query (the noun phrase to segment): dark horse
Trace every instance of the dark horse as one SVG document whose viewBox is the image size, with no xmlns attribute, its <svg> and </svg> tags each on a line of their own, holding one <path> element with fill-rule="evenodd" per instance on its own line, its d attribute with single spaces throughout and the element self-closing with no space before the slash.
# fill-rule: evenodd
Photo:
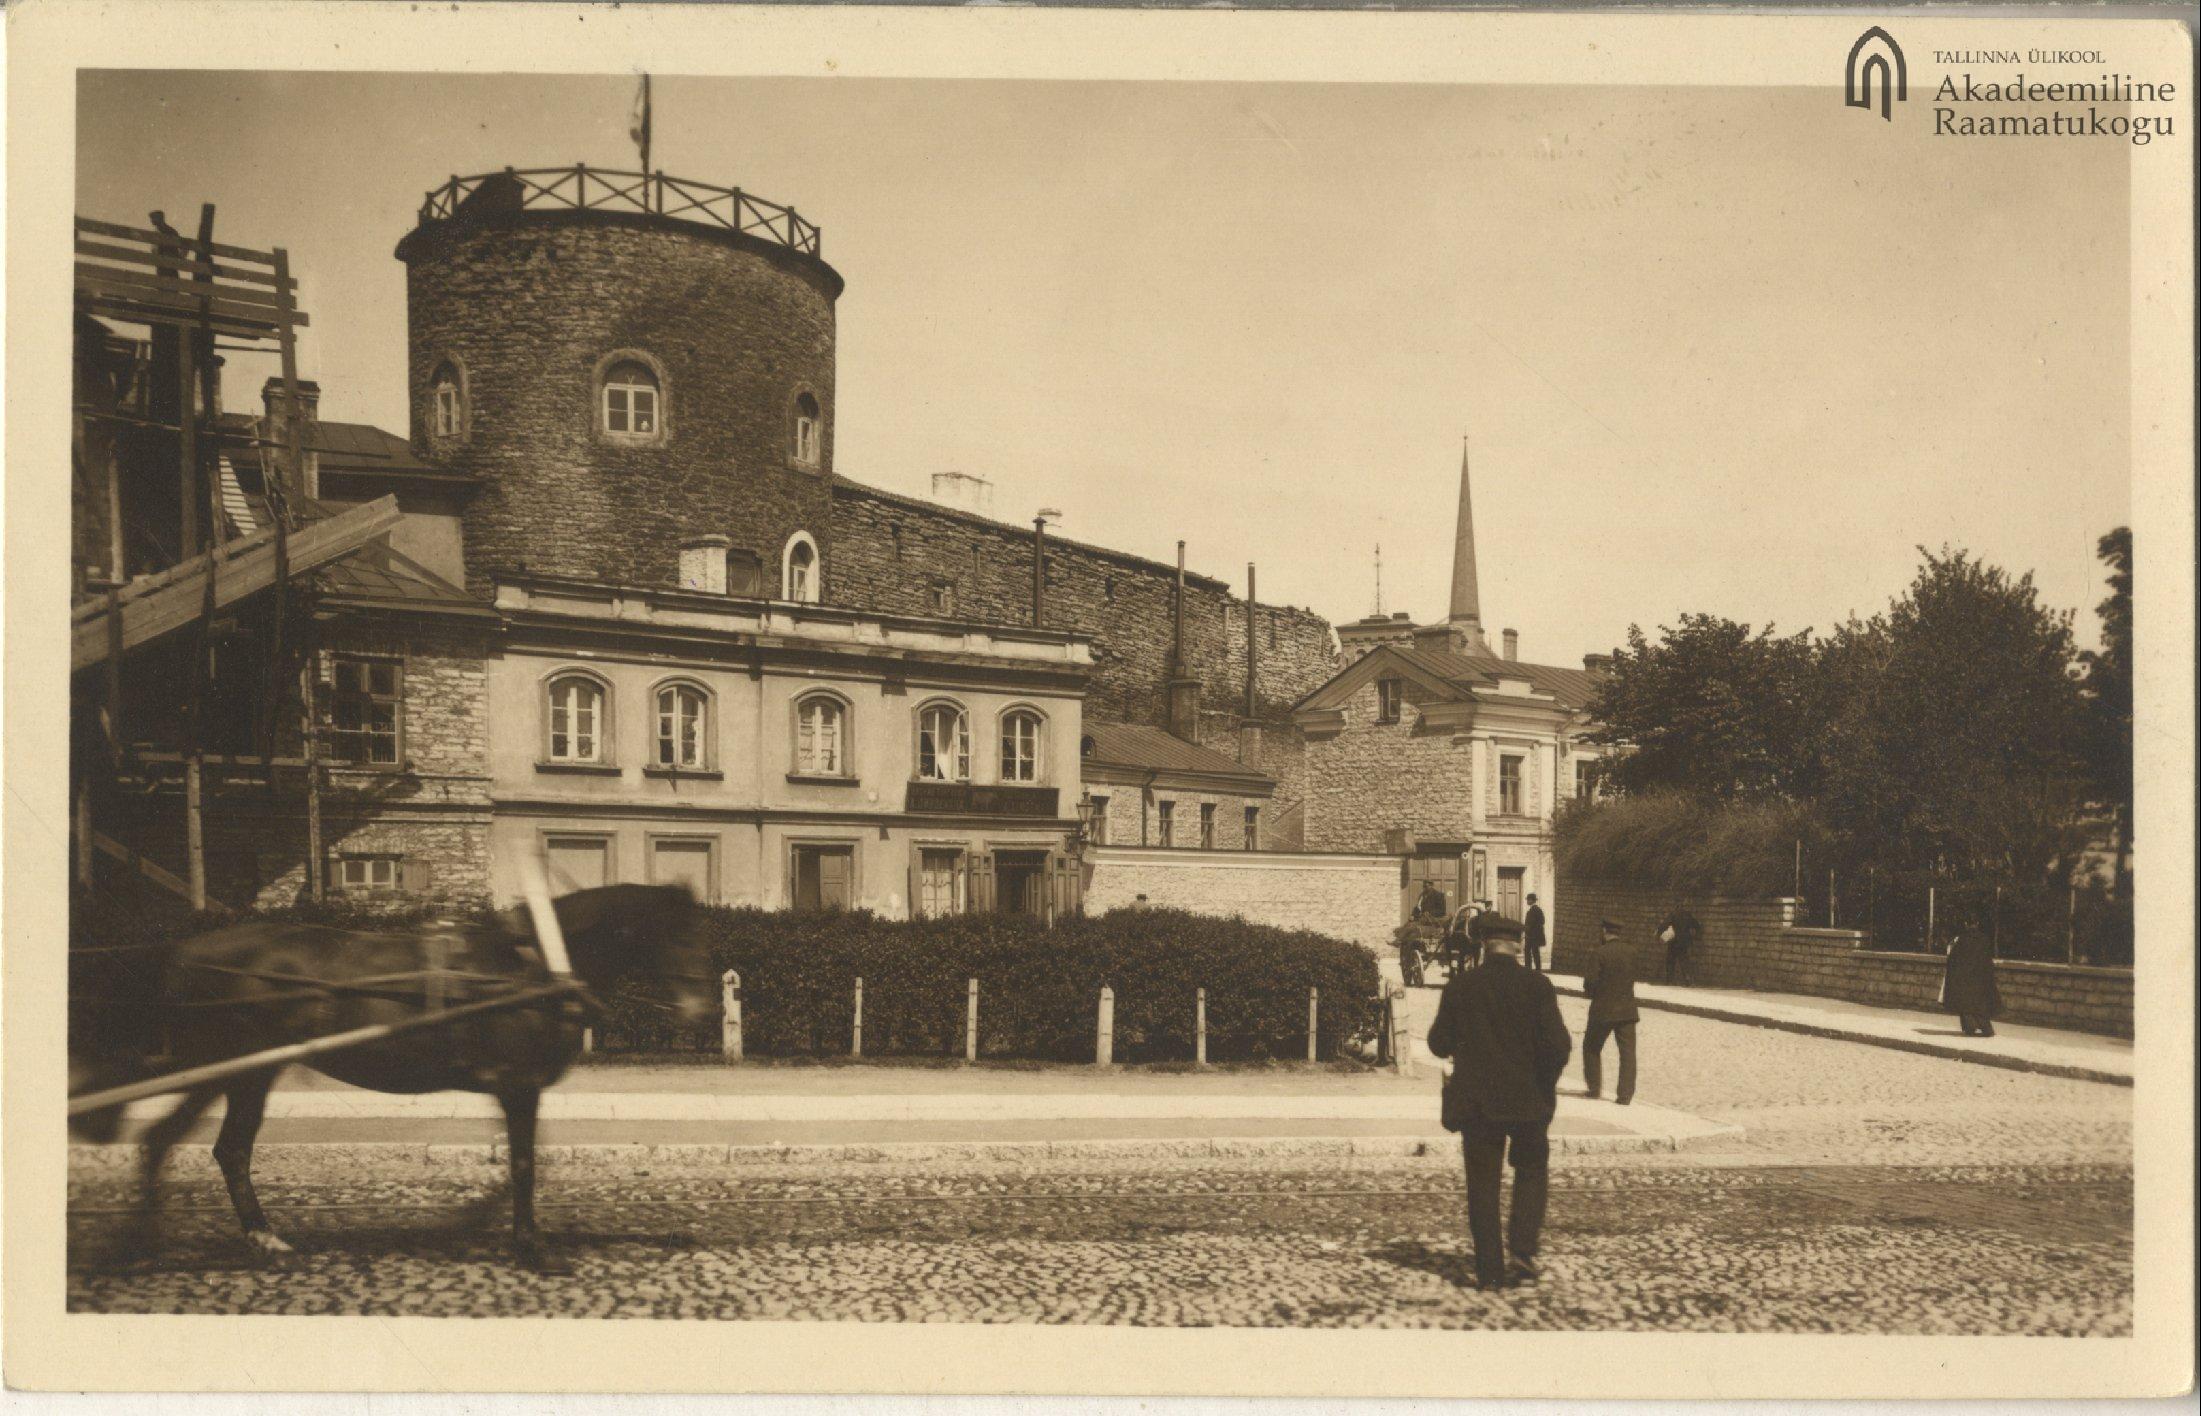
<svg viewBox="0 0 2201 1416">
<path fill-rule="evenodd" d="M 172 1048 L 160 1071 L 178 1071 L 357 1028 L 420 1017 L 424 1009 L 460 1005 L 551 981 L 523 909 L 486 924 L 424 926 L 412 932 L 369 932 L 274 920 L 241 924 L 176 943 L 147 975 L 157 996 L 146 1000 L 169 1031 Z M 581 1047 L 586 1010 L 577 1000 L 552 998 L 454 1020 L 308 1059 L 306 1065 L 351 1085 L 397 1094 L 460 1090 L 496 1095 L 508 1122 L 514 1235 L 521 1261 L 544 1272 L 568 1271 L 542 1244 L 534 1213 L 535 1139 L 541 1092 L 560 1078 Z M 572 893 L 554 902 L 575 976 L 597 998 L 655 1005 L 685 1024 L 700 1023 L 717 1011 L 718 994 L 691 894 L 682 886 L 616 885 Z M 213 1151 L 248 1241 L 266 1256 L 288 1254 L 291 1247 L 274 1233 L 254 1191 L 249 1163 L 277 1067 L 193 1089 L 146 1131 L 141 1211 L 129 1247 L 149 1249 L 157 1239 L 158 1182 L 166 1153 L 218 1097 L 226 1098 L 226 1112 Z M 71 1123 L 90 1135 L 113 1136 L 120 1116 L 96 1111 Z M 111 1081 L 115 1069 L 78 1060 L 80 1074 Z"/>
</svg>

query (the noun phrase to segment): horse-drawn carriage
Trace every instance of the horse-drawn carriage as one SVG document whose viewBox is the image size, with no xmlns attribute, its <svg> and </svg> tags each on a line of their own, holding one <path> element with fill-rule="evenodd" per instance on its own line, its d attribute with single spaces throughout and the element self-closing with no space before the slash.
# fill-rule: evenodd
<svg viewBox="0 0 2201 1416">
<path fill-rule="evenodd" d="M 93 999 L 89 1013 L 114 1025 L 72 1040 L 71 1128 L 98 1139 L 113 1139 L 128 1102 L 169 1093 L 181 1100 L 144 1133 L 143 1191 L 133 1246 L 156 1242 L 159 1174 L 168 1151 L 218 1098 L 226 1105 L 214 1153 L 248 1242 L 269 1257 L 289 1252 L 260 1207 L 250 1175 L 253 1146 L 273 1083 L 283 1067 L 299 1062 L 354 1086 L 402 1094 L 462 1089 L 497 1096 L 509 1136 L 515 1242 L 523 1263 L 550 1272 L 564 1267 L 542 1244 L 533 1207 L 535 1133 L 541 1093 L 560 1078 L 580 1049 L 584 1028 L 606 998 L 660 1008 L 691 1024 L 711 1015 L 719 999 L 694 899 L 683 886 L 614 885 L 550 899 L 537 879 L 526 906 L 487 922 L 385 932 L 281 921 L 246 922 L 165 946 L 128 946 L 141 997 Z M 120 1081 L 142 1070 L 147 1020 L 169 1039 L 160 1075 Z"/>
</svg>

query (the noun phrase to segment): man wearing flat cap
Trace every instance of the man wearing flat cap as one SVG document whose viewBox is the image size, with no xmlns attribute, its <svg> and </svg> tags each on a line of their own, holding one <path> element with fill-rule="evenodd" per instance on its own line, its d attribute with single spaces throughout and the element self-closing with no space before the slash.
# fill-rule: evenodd
<svg viewBox="0 0 2201 1416">
<path fill-rule="evenodd" d="M 1637 970 L 1634 949 L 1622 940 L 1619 928 L 1611 919 L 1601 921 L 1602 942 L 1585 966 L 1582 985 L 1591 1003 L 1582 1054 L 1586 1094 L 1594 1100 L 1600 1096 L 1602 1051 L 1607 1037 L 1616 1039 L 1619 1057 L 1619 1073 L 1614 1101 L 1623 1106 L 1631 1103 L 1636 1087 L 1636 1035 L 1639 1012 L 1634 991 Z"/>
<path fill-rule="evenodd" d="M 1556 1088 L 1573 1048 L 1549 978 L 1521 967 L 1522 931 L 1518 924 L 1494 915 L 1483 925 L 1483 965 L 1454 974 L 1445 989 L 1427 1042 L 1433 1054 L 1454 1063 L 1443 1092 L 1443 1123 L 1462 1137 L 1477 1288 L 1492 1289 L 1537 1281 L 1540 1234 L 1548 1198 L 1549 1126 L 1556 1107 Z M 1515 1173 L 1510 1224 L 1501 1230 L 1500 1199 L 1502 1168 L 1509 1159 Z"/>
</svg>

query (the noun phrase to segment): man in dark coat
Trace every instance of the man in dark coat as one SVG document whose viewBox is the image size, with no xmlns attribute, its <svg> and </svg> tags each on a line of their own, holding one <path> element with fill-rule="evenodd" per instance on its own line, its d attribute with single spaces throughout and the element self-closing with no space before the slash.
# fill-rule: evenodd
<svg viewBox="0 0 2201 1416">
<path fill-rule="evenodd" d="M 1618 1042 L 1619 1075 L 1615 1101 L 1621 1105 L 1631 1104 L 1636 1084 L 1636 1035 L 1639 1013 L 1634 992 L 1636 965 L 1633 948 L 1621 939 L 1618 926 L 1608 919 L 1601 922 L 1602 942 L 1586 966 L 1582 984 L 1591 1002 L 1582 1056 L 1587 1095 L 1594 1100 L 1601 1093 L 1601 1053 L 1607 1037 Z"/>
<path fill-rule="evenodd" d="M 1660 938 L 1665 945 L 1664 981 L 1669 983 L 1686 982 L 1690 975 L 1691 952 L 1696 942 L 1700 927 L 1693 914 L 1684 907 L 1678 907 L 1668 913 L 1662 924 Z"/>
<path fill-rule="evenodd" d="M 1545 915 L 1537 901 L 1537 896 L 1532 893 L 1527 896 L 1527 907 L 1523 921 L 1525 966 L 1532 971 L 1543 971 L 1543 952 L 1547 943 Z"/>
<path fill-rule="evenodd" d="M 2001 1008 L 1991 943 L 1976 927 L 1965 929 L 1951 942 L 1946 963 L 1943 1003 L 1946 1010 L 1957 1015 L 1965 1036 L 1993 1037 L 1992 1017 Z"/>
<path fill-rule="evenodd" d="M 1549 979 L 1520 967 L 1518 927 L 1486 926 L 1482 967 L 1456 974 L 1446 986 L 1427 1042 L 1433 1053 L 1454 1063 L 1444 1091 L 1444 1124 L 1462 1135 L 1477 1288 L 1492 1289 L 1537 1280 L 1541 1228 L 1548 1200 L 1549 1125 L 1556 1109 L 1556 1088 L 1571 1053 L 1571 1040 Z M 1500 1198 L 1502 1169 L 1510 1154 L 1515 1179 L 1509 1226 L 1501 1233 Z"/>
</svg>

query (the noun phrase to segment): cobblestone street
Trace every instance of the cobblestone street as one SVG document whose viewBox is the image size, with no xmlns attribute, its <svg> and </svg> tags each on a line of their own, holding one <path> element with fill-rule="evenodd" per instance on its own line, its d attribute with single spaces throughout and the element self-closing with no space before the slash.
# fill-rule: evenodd
<svg viewBox="0 0 2201 1416">
<path fill-rule="evenodd" d="M 357 1167 L 355 1160 L 262 1186 L 271 1213 L 302 1253 L 279 1271 L 250 1264 L 211 1166 L 179 1163 L 168 1193 L 166 1253 L 153 1265 L 112 1264 L 100 1248 L 120 1230 L 132 1188 L 115 1172 L 81 1176 L 73 1191 L 69 1301 L 74 1311 L 626 1316 L 1233 1325 L 2104 1335 L 2131 1331 L 2131 1091 L 1700 1019 L 1659 1015 L 1645 1020 L 1642 1099 L 1745 1126 L 1745 1134 L 1705 1152 L 1565 1156 L 1556 1163 L 1542 1284 L 1496 1295 L 1472 1291 L 1456 1153 L 1404 1160 L 1322 1155 L 972 1164 L 863 1162 L 648 1174 L 580 1164 L 544 1172 L 545 1222 L 578 1271 L 560 1279 L 520 1272 L 506 1261 L 494 1168 Z"/>
</svg>

